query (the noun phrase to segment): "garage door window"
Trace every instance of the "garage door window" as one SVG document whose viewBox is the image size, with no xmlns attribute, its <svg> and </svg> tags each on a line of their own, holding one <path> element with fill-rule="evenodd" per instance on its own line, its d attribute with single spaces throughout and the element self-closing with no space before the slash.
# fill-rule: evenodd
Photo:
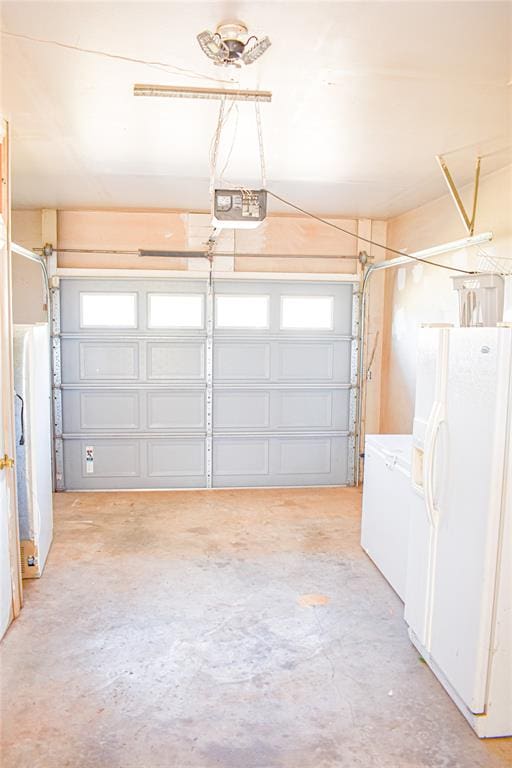
<svg viewBox="0 0 512 768">
<path fill-rule="evenodd" d="M 80 293 L 80 327 L 85 328 L 137 328 L 137 296 L 133 293 L 101 293 Z"/>
<path fill-rule="evenodd" d="M 148 301 L 148 328 L 176 328 L 199 329 L 204 327 L 203 295 L 153 294 L 149 294 Z"/>
<path fill-rule="evenodd" d="M 334 324 L 334 320 L 333 307 L 334 301 L 332 296 L 281 296 L 281 322 L 280 327 L 284 330 L 333 330 Z"/>
<path fill-rule="evenodd" d="M 219 295 L 216 297 L 215 316 L 215 327 L 220 329 L 224 328 L 241 329 L 267 329 L 269 326 L 269 296 L 265 295 L 247 295 L 243 296 L 229 295 Z"/>
</svg>

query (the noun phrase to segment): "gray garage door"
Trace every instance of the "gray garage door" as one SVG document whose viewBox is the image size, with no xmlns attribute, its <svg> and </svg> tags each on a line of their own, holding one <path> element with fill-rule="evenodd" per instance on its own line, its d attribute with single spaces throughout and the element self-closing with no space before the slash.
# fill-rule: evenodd
<svg viewBox="0 0 512 768">
<path fill-rule="evenodd" d="M 162 488 L 345 484 L 353 482 L 351 425 L 354 409 L 354 392 L 351 386 L 352 334 L 352 284 L 331 283 L 216 280 L 211 288 L 206 280 L 89 279 L 65 278 L 60 283 L 60 314 L 54 328 L 57 481 L 60 489 Z"/>
<path fill-rule="evenodd" d="M 350 374 L 352 307 L 352 285 L 290 282 L 238 282 L 216 281 L 214 292 L 213 486 L 342 484 L 348 481 L 348 440 L 350 405 Z"/>
</svg>

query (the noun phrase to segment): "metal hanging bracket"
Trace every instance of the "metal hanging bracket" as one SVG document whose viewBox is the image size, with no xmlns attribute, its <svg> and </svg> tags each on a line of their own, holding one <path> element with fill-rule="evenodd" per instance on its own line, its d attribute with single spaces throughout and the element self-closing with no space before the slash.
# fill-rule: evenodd
<svg viewBox="0 0 512 768">
<path fill-rule="evenodd" d="M 373 257 L 369 255 L 367 251 L 363 250 L 358 253 L 358 258 L 360 265 L 364 268 L 367 264 Z"/>
<path fill-rule="evenodd" d="M 440 167 L 444 177 L 453 200 L 469 235 L 472 236 L 474 232 L 479 187 L 481 158 L 477 157 L 476 162 L 474 183 L 473 204 L 471 218 L 469 217 L 445 160 L 441 155 L 436 155 L 436 159 Z"/>
</svg>

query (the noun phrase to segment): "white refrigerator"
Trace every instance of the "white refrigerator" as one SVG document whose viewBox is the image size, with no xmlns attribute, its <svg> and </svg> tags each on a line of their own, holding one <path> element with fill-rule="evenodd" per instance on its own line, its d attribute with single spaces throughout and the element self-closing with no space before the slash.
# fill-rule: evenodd
<svg viewBox="0 0 512 768">
<path fill-rule="evenodd" d="M 425 503 L 413 509 L 410 523 L 405 610 L 411 640 L 480 738 L 512 735 L 512 328 L 464 328 L 428 327 L 420 329 L 413 444 L 412 483 L 424 496 Z"/>
<path fill-rule="evenodd" d="M 51 401 L 50 370 L 50 341 L 48 323 L 40 323 L 33 325 L 14 325 L 14 367 L 16 434 L 16 466 L 18 510 L 21 556 L 22 578 L 37 578 L 41 576 L 46 562 L 53 535 Z"/>
</svg>

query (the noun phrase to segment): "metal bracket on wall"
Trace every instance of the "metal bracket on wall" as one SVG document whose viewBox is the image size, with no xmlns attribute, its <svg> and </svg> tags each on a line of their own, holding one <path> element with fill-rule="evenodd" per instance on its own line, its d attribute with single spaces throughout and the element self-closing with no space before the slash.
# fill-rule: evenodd
<svg viewBox="0 0 512 768">
<path fill-rule="evenodd" d="M 370 260 L 373 260 L 373 256 L 370 256 L 366 250 L 363 250 L 359 252 L 358 256 L 358 260 L 362 268 L 364 269 Z"/>
<path fill-rule="evenodd" d="M 55 488 L 56 492 L 65 490 L 64 475 L 63 450 L 63 442 L 62 438 L 58 432 L 55 426 L 54 443 L 55 480 Z M 62 424 L 62 399 L 60 390 L 55 390 L 53 394 L 53 405 L 55 424 L 59 423 Z"/>
<path fill-rule="evenodd" d="M 455 205 L 469 235 L 472 236 L 474 233 L 479 187 L 481 158 L 477 157 L 476 162 L 474 183 L 473 204 L 471 218 L 469 217 L 456 186 L 445 160 L 441 155 L 437 155 L 436 159 L 440 167 Z"/>
<path fill-rule="evenodd" d="M 358 367 L 360 336 L 360 290 L 358 285 L 353 292 L 352 319 L 352 333 L 350 367 L 350 385 L 349 416 L 349 432 L 348 465 L 348 476 L 350 485 L 356 485 L 356 466 L 358 450 L 357 422 L 358 410 L 361 394 L 358 378 Z"/>
<path fill-rule="evenodd" d="M 213 289 L 211 267 L 210 268 L 210 277 L 208 283 L 206 302 L 206 406 L 206 472 L 207 488 L 212 488 L 213 441 L 212 437 L 213 423 Z"/>
<path fill-rule="evenodd" d="M 50 292 L 51 298 L 51 341 L 52 363 L 52 404 L 54 447 L 54 482 L 56 491 L 65 491 L 62 436 L 63 423 L 62 419 L 61 360 L 60 315 L 60 291 L 58 285 L 52 285 Z"/>
</svg>

